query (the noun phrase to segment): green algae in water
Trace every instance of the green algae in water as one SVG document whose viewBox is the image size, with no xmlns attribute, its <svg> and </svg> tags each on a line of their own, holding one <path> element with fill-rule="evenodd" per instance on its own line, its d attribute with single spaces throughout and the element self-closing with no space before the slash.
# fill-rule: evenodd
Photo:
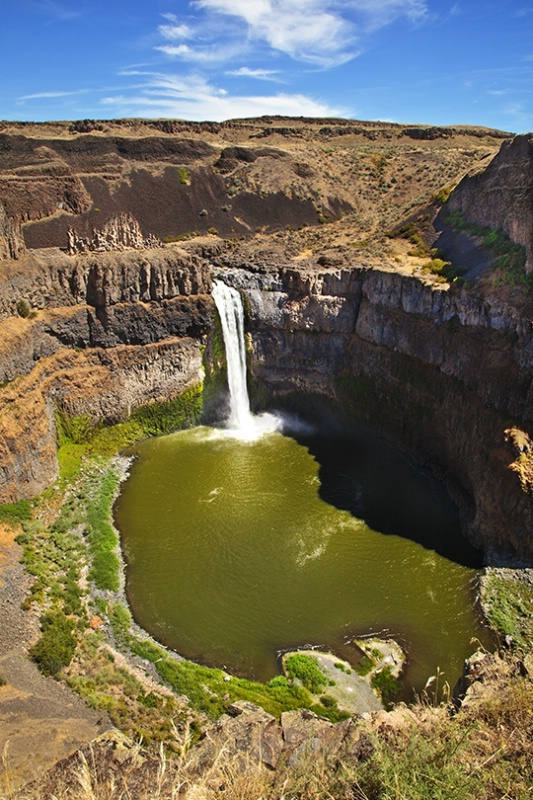
<svg viewBox="0 0 533 800">
<path fill-rule="evenodd" d="M 473 610 L 472 583 L 478 573 L 405 538 L 377 533 L 347 511 L 339 510 L 319 498 L 318 464 L 306 448 L 276 432 L 250 442 L 239 440 L 222 431 L 200 428 L 142 442 L 130 450 L 136 458 L 115 509 L 127 564 L 127 593 L 136 620 L 157 639 L 184 656 L 252 678 L 267 680 L 279 671 L 277 656 L 283 650 L 306 645 L 325 647 L 352 661 L 358 657 L 350 639 L 357 635 L 384 633 L 397 638 L 407 649 L 409 660 L 407 682 L 419 691 L 438 666 L 452 684 L 459 675 L 463 659 L 472 652 L 471 637 L 485 637 Z"/>
</svg>

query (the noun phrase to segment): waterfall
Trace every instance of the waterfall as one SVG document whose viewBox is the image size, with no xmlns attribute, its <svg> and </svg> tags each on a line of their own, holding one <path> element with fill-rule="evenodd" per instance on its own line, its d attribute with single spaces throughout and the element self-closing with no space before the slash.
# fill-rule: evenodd
<svg viewBox="0 0 533 800">
<path fill-rule="evenodd" d="M 227 427 L 242 437 L 252 439 L 266 432 L 276 430 L 280 425 L 276 417 L 270 414 L 253 415 L 251 412 L 246 379 L 246 359 L 244 329 L 244 315 L 241 297 L 238 291 L 219 280 L 214 280 L 212 295 L 220 317 L 226 354 L 230 407 L 230 412 Z"/>
</svg>

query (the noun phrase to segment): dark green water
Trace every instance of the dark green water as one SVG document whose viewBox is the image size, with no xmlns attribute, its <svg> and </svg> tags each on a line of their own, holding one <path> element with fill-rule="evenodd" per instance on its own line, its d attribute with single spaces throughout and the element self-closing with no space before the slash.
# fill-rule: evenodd
<svg viewBox="0 0 533 800">
<path fill-rule="evenodd" d="M 127 592 L 136 621 L 159 640 L 184 656 L 252 678 L 268 679 L 278 672 L 278 651 L 302 645 L 319 645 L 353 661 L 357 656 L 350 639 L 356 635 L 384 633 L 396 637 L 409 653 L 407 683 L 419 690 L 438 666 L 452 684 L 459 675 L 463 659 L 472 652 L 471 637 L 487 638 L 473 611 L 473 583 L 477 574 L 462 554 L 455 560 L 448 540 L 457 539 L 457 521 L 448 501 L 427 477 L 409 468 L 407 461 L 380 461 L 367 453 L 366 468 L 351 446 L 339 451 L 337 472 L 323 439 L 308 442 L 323 462 L 321 469 L 307 448 L 276 432 L 253 442 L 244 442 L 204 427 L 142 442 L 131 450 L 136 457 L 115 509 L 127 564 Z M 376 532 L 354 516 L 359 506 L 380 524 L 385 533 Z M 433 537 L 443 555 L 429 549 Z M 392 534 L 395 521 L 402 536 Z M 410 519 L 414 534 L 409 539 Z"/>
</svg>

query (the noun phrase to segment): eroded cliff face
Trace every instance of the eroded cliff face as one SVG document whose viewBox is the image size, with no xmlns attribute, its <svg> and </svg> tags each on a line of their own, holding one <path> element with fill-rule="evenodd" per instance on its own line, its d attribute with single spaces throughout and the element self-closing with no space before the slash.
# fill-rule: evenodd
<svg viewBox="0 0 533 800">
<path fill-rule="evenodd" d="M 528 466 L 531 453 L 533 372 L 532 368 L 533 326 L 529 320 L 497 298 L 437 284 L 387 269 L 324 270 L 315 265 L 246 275 L 240 270 L 222 270 L 223 278 L 244 290 L 247 297 L 253 342 L 253 375 L 275 400 L 295 394 L 323 395 L 354 418 L 364 421 L 432 467 L 446 480 L 462 512 L 465 531 L 472 542 L 485 553 L 486 560 L 530 559 L 533 554 L 533 503 Z"/>
<path fill-rule="evenodd" d="M 206 263 L 173 247 L 149 254 L 132 251 L 69 257 L 57 250 L 36 253 L 22 261 L 4 263 L 0 279 L 0 503 L 35 495 L 52 483 L 57 475 L 55 412 L 59 406 L 72 415 L 83 414 L 112 423 L 128 417 L 131 410 L 146 403 L 170 399 L 201 380 L 201 342 L 212 325 L 211 280 Z M 20 316 L 20 302 L 24 303 L 24 316 Z"/>
<path fill-rule="evenodd" d="M 460 211 L 469 222 L 476 223 L 498 230 L 503 230 L 512 241 L 526 247 L 526 271 L 533 273 L 533 140 L 530 134 L 518 136 L 503 144 L 498 153 L 487 167 L 483 169 L 478 168 L 462 180 L 450 197 L 449 209 Z"/>
<path fill-rule="evenodd" d="M 13 220 L 9 218 L 2 203 L 0 201 L 0 262 L 4 259 L 16 259 L 22 256 L 25 251 L 25 247 L 21 227 Z"/>
</svg>

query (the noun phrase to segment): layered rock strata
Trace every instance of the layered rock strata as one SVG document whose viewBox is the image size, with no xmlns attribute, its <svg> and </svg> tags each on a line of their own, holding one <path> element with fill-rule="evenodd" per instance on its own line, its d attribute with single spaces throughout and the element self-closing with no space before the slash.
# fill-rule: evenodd
<svg viewBox="0 0 533 800">
<path fill-rule="evenodd" d="M 70 257 L 55 250 L 16 264 L 8 264 L 2 275 L 0 312 L 2 337 L 0 347 L 0 503 L 35 495 L 49 485 L 57 475 L 55 411 L 59 406 L 72 415 L 85 414 L 110 422 L 122 420 L 137 406 L 171 398 L 201 380 L 201 341 L 213 322 L 209 272 L 204 263 L 176 249 L 169 248 L 149 254 L 130 252 Z M 24 316 L 19 315 L 23 301 Z"/>
</svg>

